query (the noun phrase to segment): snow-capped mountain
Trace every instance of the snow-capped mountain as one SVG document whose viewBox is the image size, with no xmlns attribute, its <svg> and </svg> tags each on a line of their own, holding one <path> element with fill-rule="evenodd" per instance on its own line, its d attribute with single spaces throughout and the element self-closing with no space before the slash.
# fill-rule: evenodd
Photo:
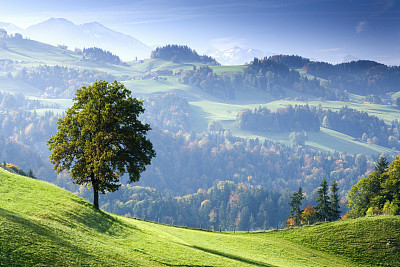
<svg viewBox="0 0 400 267">
<path fill-rule="evenodd" d="M 251 61 L 256 57 L 259 58 L 263 58 L 266 56 L 273 55 L 270 53 L 265 53 L 260 50 L 256 49 L 244 49 L 237 46 L 233 47 L 233 48 L 225 50 L 219 50 L 215 49 L 209 50 L 206 53 L 207 55 L 212 57 L 216 59 L 217 61 L 223 65 L 241 65 L 247 63 Z"/>
<path fill-rule="evenodd" d="M 149 57 L 151 50 L 148 46 L 131 36 L 112 30 L 97 22 L 76 25 L 70 21 L 62 18 L 52 18 L 48 20 L 28 27 L 23 33 L 23 35 L 32 39 L 47 43 L 54 45 L 66 45 L 70 49 L 79 48 L 98 47 L 109 51 L 119 56 L 122 60 L 127 61 L 133 60 L 137 57 L 141 59 Z"/>
</svg>

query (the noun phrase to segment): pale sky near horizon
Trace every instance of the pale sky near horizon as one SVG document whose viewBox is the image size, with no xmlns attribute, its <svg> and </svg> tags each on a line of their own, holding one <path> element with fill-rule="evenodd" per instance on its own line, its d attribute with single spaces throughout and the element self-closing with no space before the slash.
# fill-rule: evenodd
<svg viewBox="0 0 400 267">
<path fill-rule="evenodd" d="M 356 58 L 373 60 L 390 65 L 400 65 L 400 0 L 251 0 L 245 1 L 191 0 L 165 0 L 137 1 L 120 0 L 110 1 L 101 0 L 39 1 L 0 1 L 0 22 L 8 22 L 24 28 L 53 17 L 64 18 L 78 24 L 96 21 L 114 30 L 129 34 L 148 45 L 185 44 L 201 53 L 211 48 L 227 49 L 236 45 L 245 48 L 253 48 L 268 52 L 287 54 L 295 54 L 316 60 L 321 60 L 336 63 L 349 55 Z"/>
</svg>

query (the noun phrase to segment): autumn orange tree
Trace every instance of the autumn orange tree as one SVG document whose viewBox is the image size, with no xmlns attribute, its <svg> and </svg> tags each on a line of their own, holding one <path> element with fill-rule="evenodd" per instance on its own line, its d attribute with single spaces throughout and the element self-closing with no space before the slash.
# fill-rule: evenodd
<svg viewBox="0 0 400 267">
<path fill-rule="evenodd" d="M 301 224 L 303 225 L 312 224 L 316 222 L 317 220 L 317 214 L 313 206 L 307 206 L 304 210 L 301 215 Z"/>
</svg>

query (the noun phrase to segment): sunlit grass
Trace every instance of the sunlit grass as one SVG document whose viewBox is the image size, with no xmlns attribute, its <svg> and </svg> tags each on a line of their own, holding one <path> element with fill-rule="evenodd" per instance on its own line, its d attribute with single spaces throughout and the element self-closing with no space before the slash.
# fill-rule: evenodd
<svg viewBox="0 0 400 267">
<path fill-rule="evenodd" d="M 9 266 L 94 266 L 156 266 L 161 265 L 190 266 L 348 266 L 385 264 L 392 265 L 398 256 L 400 219 L 396 217 L 371 218 L 318 225 L 290 230 L 284 230 L 255 233 L 237 232 L 214 232 L 170 226 L 123 217 L 95 210 L 90 203 L 68 192 L 47 183 L 16 175 L 0 170 L 0 265 Z M 393 243 L 386 247 L 388 240 Z M 379 253 L 375 253 L 373 249 L 379 249 Z"/>
</svg>

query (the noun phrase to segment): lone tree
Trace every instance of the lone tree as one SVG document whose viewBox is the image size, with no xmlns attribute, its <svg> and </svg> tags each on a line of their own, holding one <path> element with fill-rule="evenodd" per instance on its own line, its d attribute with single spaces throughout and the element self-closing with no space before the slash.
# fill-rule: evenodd
<svg viewBox="0 0 400 267">
<path fill-rule="evenodd" d="M 123 84 L 117 82 L 109 83 L 105 81 L 99 81 L 88 87 L 84 86 L 77 90 L 73 106 L 67 110 L 65 116 L 58 120 L 57 133 L 48 140 L 49 148 L 52 152 L 50 158 L 55 170 L 59 173 L 65 170 L 70 171 L 71 177 L 75 184 L 87 184 L 93 188 L 93 203 L 95 208 L 99 209 L 98 193 L 115 192 L 121 185 L 119 180 L 122 175 L 129 172 L 129 182 L 134 182 L 140 180 L 140 173 L 144 171 L 155 155 L 152 144 L 146 137 L 146 133 L 150 130 L 150 126 L 138 120 L 139 113 L 144 113 L 143 102 L 130 96 L 130 91 L 125 88 Z"/>
</svg>

